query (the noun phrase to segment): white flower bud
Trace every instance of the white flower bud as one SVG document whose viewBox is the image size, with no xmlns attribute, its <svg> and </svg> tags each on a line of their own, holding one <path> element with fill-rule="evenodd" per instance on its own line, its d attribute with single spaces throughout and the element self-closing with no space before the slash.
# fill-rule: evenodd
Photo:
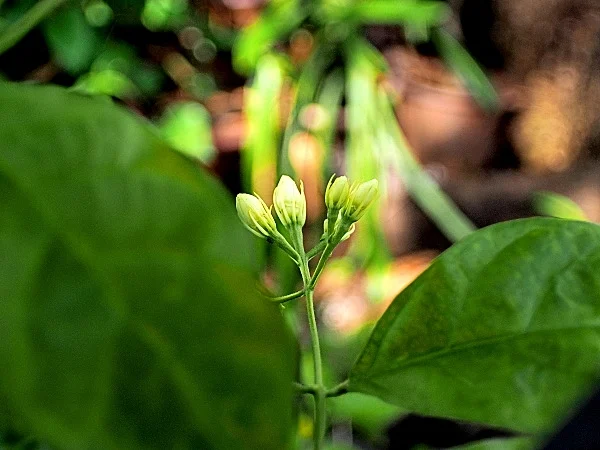
<svg viewBox="0 0 600 450">
<path fill-rule="evenodd" d="M 304 190 L 302 182 L 300 182 L 300 191 L 296 184 L 289 176 L 283 175 L 273 193 L 273 201 L 276 212 L 279 218 L 284 226 L 291 226 L 298 225 L 301 227 L 305 224 L 306 218 L 306 199 L 304 194 Z"/>
<path fill-rule="evenodd" d="M 275 221 L 269 208 L 260 197 L 243 193 L 236 196 L 236 208 L 240 219 L 247 229 L 257 236 L 263 238 L 273 238 L 278 235 Z"/>
<path fill-rule="evenodd" d="M 335 175 L 330 178 L 330 179 L 325 192 L 325 201 L 327 208 L 335 211 L 343 208 L 347 202 L 350 188 L 348 180 L 345 176 L 342 176 L 334 179 Z"/>
<path fill-rule="evenodd" d="M 378 192 L 378 182 L 375 178 L 371 180 L 360 184 L 353 185 L 350 189 L 348 201 L 342 211 L 342 215 L 353 222 L 358 221 L 364 214 L 369 205 L 373 202 Z"/>
</svg>

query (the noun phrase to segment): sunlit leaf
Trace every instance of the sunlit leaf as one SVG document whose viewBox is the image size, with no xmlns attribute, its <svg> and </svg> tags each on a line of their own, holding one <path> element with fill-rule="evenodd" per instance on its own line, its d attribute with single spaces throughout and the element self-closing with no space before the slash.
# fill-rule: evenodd
<svg viewBox="0 0 600 450">
<path fill-rule="evenodd" d="M 208 112 L 201 104 L 194 102 L 186 102 L 173 105 L 165 112 L 159 124 L 163 136 L 172 147 L 187 155 L 197 159 L 205 163 L 210 163 L 215 156 L 215 152 L 212 140 L 210 116 Z"/>
<path fill-rule="evenodd" d="M 257 21 L 253 23 L 242 31 L 235 42 L 232 50 L 234 67 L 241 73 L 249 73 L 253 71 L 260 57 L 280 39 L 285 38 L 301 24 L 307 16 L 308 8 L 297 0 L 279 0 L 281 1 L 270 2 Z"/>
<path fill-rule="evenodd" d="M 385 402 L 373 396 L 356 393 L 349 393 L 342 396 L 329 399 L 329 404 L 333 420 L 351 420 L 354 428 L 376 440 L 384 433 L 385 429 L 401 416 L 404 411 L 400 408 Z"/>
<path fill-rule="evenodd" d="M 405 24 L 431 26 L 440 24 L 448 18 L 450 11 L 448 5 L 443 2 L 422 0 L 370 0 L 371 1 L 357 1 L 347 14 L 351 18 L 364 23 L 383 24 Z"/>
<path fill-rule="evenodd" d="M 587 217 L 579 205 L 567 197 L 551 192 L 538 192 L 534 197 L 534 206 L 538 213 L 553 217 L 576 220 L 587 220 Z"/>
<path fill-rule="evenodd" d="M 92 71 L 80 77 L 73 86 L 73 91 L 94 95 L 105 95 L 123 99 L 135 96 L 138 92 L 135 86 L 125 75 L 118 71 L 109 69 L 98 71 Z"/>
</svg>

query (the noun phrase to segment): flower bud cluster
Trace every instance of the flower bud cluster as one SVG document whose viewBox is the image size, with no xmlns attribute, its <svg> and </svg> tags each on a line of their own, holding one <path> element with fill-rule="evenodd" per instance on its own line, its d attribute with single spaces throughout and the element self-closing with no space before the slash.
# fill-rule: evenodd
<svg viewBox="0 0 600 450">
<path fill-rule="evenodd" d="M 362 183 L 350 184 L 345 176 L 338 177 L 332 176 L 327 186 L 325 196 L 325 203 L 327 207 L 327 218 L 324 223 L 325 233 L 329 242 L 336 244 L 349 238 L 355 228 L 354 223 L 362 217 L 377 195 L 378 189 L 378 183 L 375 179 Z M 298 249 L 289 244 L 285 238 L 278 230 L 272 211 L 258 195 L 239 194 L 236 199 L 236 208 L 240 219 L 246 228 L 259 237 L 274 241 L 294 257 Z M 306 200 L 302 181 L 298 186 L 289 176 L 283 175 L 273 193 L 273 205 L 276 213 L 283 226 L 293 233 L 302 228 L 306 221 Z"/>
<path fill-rule="evenodd" d="M 345 176 L 336 178 L 333 176 L 330 180 L 327 187 L 325 195 L 325 201 L 327 208 L 327 229 L 324 233 L 338 242 L 347 239 L 354 230 L 354 224 L 365 214 L 366 210 L 372 203 L 376 197 L 378 192 L 378 183 L 376 179 L 361 183 L 350 184 Z"/>
</svg>

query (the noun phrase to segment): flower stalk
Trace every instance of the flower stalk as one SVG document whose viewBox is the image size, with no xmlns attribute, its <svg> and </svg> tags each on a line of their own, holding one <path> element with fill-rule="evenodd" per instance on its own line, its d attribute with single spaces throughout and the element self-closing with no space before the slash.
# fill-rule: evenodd
<svg viewBox="0 0 600 450">
<path fill-rule="evenodd" d="M 271 209 L 258 195 L 239 194 L 236 200 L 238 215 L 245 227 L 256 236 L 274 243 L 283 249 L 298 266 L 303 284 L 303 289 L 293 293 L 279 297 L 271 297 L 270 301 L 281 304 L 304 296 L 306 300 L 306 311 L 311 340 L 311 346 L 314 370 L 313 383 L 309 385 L 293 383 L 298 393 L 309 394 L 314 398 L 314 423 L 313 442 L 315 450 L 321 450 L 326 430 L 326 398 L 341 395 L 347 391 L 347 381 L 328 390 L 324 384 L 321 349 L 314 303 L 314 289 L 326 263 L 339 243 L 349 238 L 355 228 L 355 222 L 360 219 L 377 194 L 377 180 L 372 180 L 361 184 L 350 185 L 346 177 L 330 178 L 325 195 L 325 202 L 328 210 L 322 238 L 314 248 L 306 252 L 304 246 L 302 229 L 306 220 L 306 202 L 302 181 L 299 188 L 291 178 L 283 175 L 273 193 L 274 208 L 291 241 L 288 241 L 278 230 Z M 322 253 L 312 276 L 309 267 L 309 260 Z"/>
</svg>

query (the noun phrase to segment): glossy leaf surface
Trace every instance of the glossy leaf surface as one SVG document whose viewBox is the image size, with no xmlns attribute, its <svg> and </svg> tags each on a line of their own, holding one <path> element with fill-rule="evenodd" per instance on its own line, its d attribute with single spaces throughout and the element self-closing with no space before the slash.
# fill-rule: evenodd
<svg viewBox="0 0 600 450">
<path fill-rule="evenodd" d="M 600 365 L 600 227 L 589 223 L 537 218 L 504 223 L 475 232 L 440 256 L 432 266 L 398 296 L 378 322 L 369 341 L 350 374 L 350 390 L 375 395 L 391 403 L 421 414 L 454 418 L 530 432 L 550 430 L 597 381 Z"/>
<path fill-rule="evenodd" d="M 104 99 L 86 97 L 57 88 L 0 84 L 0 110 L 3 120 L 0 136 L 0 355 L 0 394 L 17 430 L 50 443 L 52 447 L 71 449 L 283 449 L 290 433 L 293 370 L 292 345 L 278 310 L 256 294 L 253 278 L 254 241 L 237 221 L 232 200 L 218 183 L 183 156 L 167 148 L 152 127 Z"/>
</svg>

